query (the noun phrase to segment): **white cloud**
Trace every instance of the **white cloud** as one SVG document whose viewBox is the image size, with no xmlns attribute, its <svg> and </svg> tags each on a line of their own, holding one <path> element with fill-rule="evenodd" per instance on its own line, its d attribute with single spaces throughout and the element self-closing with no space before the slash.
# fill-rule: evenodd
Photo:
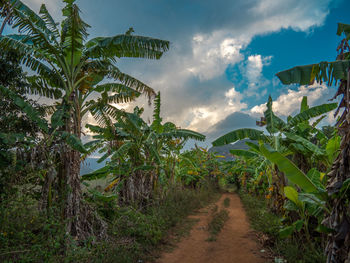
<svg viewBox="0 0 350 263">
<path fill-rule="evenodd" d="M 287 116 L 292 115 L 297 112 L 298 112 L 300 108 L 300 104 L 303 96 L 307 96 L 309 105 L 312 106 L 321 99 L 322 99 L 327 95 L 329 91 L 328 87 L 324 85 L 315 84 L 311 86 L 300 86 L 297 90 L 293 90 L 289 89 L 286 93 L 280 95 L 273 103 L 273 111 L 279 116 Z M 262 116 L 264 111 L 266 110 L 266 103 L 260 105 L 254 106 L 250 111 L 252 115 L 257 116 Z"/>
<path fill-rule="evenodd" d="M 200 81 L 208 80 L 223 74 L 224 71 L 228 64 L 234 64 L 243 60 L 243 56 L 240 52 L 246 45 L 249 42 L 245 39 L 239 39 L 228 36 L 226 32 L 216 31 L 209 35 L 197 34 L 193 36 L 192 47 L 192 57 L 185 59 L 186 68 L 192 73 L 200 79 Z"/>
<path fill-rule="evenodd" d="M 185 118 L 191 120 L 187 128 L 202 132 L 206 131 L 220 121 L 221 121 L 234 112 L 240 111 L 246 108 L 247 104 L 241 102 L 242 98 L 242 94 L 236 91 L 234 87 L 225 92 L 225 96 L 223 96 L 215 100 L 214 102 L 207 106 L 193 107 L 191 111 Z"/>
<path fill-rule="evenodd" d="M 250 11 L 252 15 L 258 16 L 262 18 L 261 21 L 257 21 L 256 25 L 258 29 L 265 28 L 267 32 L 277 31 L 282 28 L 293 28 L 294 30 L 307 31 L 312 27 L 322 25 L 329 12 L 328 7 L 331 0 L 320 0 L 316 1 L 290 0 L 279 1 L 273 0 L 262 0 L 257 3 Z"/>
<path fill-rule="evenodd" d="M 204 131 L 234 112 L 246 109 L 247 105 L 242 102 L 246 97 L 258 94 L 262 96 L 267 92 L 265 87 L 269 82 L 263 77 L 263 67 L 270 63 L 271 57 L 264 57 L 258 54 L 252 55 L 245 60 L 244 51 L 254 37 L 278 31 L 284 28 L 290 28 L 300 31 L 310 31 L 313 27 L 322 25 L 328 13 L 328 6 L 331 0 L 286 0 L 282 1 L 274 0 L 245 1 L 219 1 L 214 4 L 207 1 L 197 8 L 209 6 L 208 10 L 202 10 L 191 20 L 185 22 L 189 25 L 179 27 L 181 17 L 169 14 L 169 21 L 176 16 L 174 24 L 168 24 L 163 20 L 165 27 L 159 27 L 159 18 L 150 18 L 148 12 L 131 9 L 141 17 L 129 15 L 132 19 L 142 21 L 148 25 L 149 20 L 155 22 L 150 27 L 154 26 L 155 30 L 166 27 L 167 33 L 154 31 L 148 35 L 161 36 L 171 40 L 171 50 L 159 61 L 145 62 L 138 60 L 122 64 L 121 69 L 145 82 L 155 89 L 162 91 L 162 113 L 164 121 L 173 121 L 179 126 L 190 128 L 200 131 Z M 310 104 L 315 100 L 319 99 L 325 91 L 323 86 L 313 89 L 316 93 L 308 92 L 306 87 L 300 87 L 298 91 L 289 90 L 286 94 L 282 94 L 274 104 L 278 114 L 287 115 L 298 108 L 302 95 L 308 95 Z M 223 76 L 228 65 L 233 65 L 239 63 L 243 63 L 245 71 L 244 76 L 248 82 L 248 88 L 246 92 L 240 93 L 223 81 L 217 84 L 207 83 L 212 80 Z M 99 12 L 85 14 L 88 19 L 93 18 L 97 21 L 88 21 L 99 35 L 106 31 L 105 35 L 116 34 L 115 29 L 117 25 L 109 27 L 102 23 L 98 29 L 95 25 L 106 19 L 105 10 Z M 34 9 L 38 10 L 42 2 L 46 3 L 49 10 L 56 17 L 60 18 L 61 13 L 62 1 L 46 0 L 22 0 Z M 147 108 L 147 101 L 141 100 L 136 105 L 145 106 L 145 115 L 150 116 L 152 108 Z M 214 14 L 213 7 L 221 15 L 212 22 L 208 22 L 207 16 Z M 252 114 L 262 114 L 264 105 L 259 105 L 250 110 Z M 121 1 L 120 6 L 127 10 L 126 6 L 133 1 Z M 89 1 L 80 1 L 82 10 L 89 5 Z M 131 109 L 135 104 L 131 104 L 122 108 Z M 176 39 L 172 38 L 173 30 L 177 32 Z M 180 10 L 171 10 L 176 14 L 181 14 Z M 130 26 L 135 23 L 124 19 Z M 179 1 L 179 5 L 188 3 Z"/>
<path fill-rule="evenodd" d="M 163 70 L 158 79 L 149 83 L 155 88 L 163 90 L 164 102 L 167 106 L 166 119 L 172 121 L 176 120 L 178 125 L 202 131 L 224 119 L 228 114 L 247 108 L 242 99 L 251 96 L 265 96 L 267 92 L 266 86 L 271 82 L 263 76 L 263 67 L 271 64 L 272 56 L 264 56 L 257 54 L 249 56 L 244 61 L 244 50 L 255 36 L 279 31 L 283 28 L 292 28 L 296 30 L 308 31 L 314 26 L 318 26 L 322 24 L 328 12 L 327 8 L 329 1 L 316 2 L 294 1 L 283 2 L 278 1 L 264 0 L 248 12 L 251 16 L 251 22 L 247 18 L 247 23 L 241 27 L 230 27 L 213 30 L 209 33 L 195 33 L 191 39 L 191 53 L 178 53 L 174 56 L 170 55 L 162 61 Z M 208 96 L 219 92 L 209 102 L 203 103 L 197 99 L 196 89 L 198 94 L 205 82 L 223 75 L 228 65 L 233 65 L 242 62 L 244 69 L 244 77 L 248 83 L 247 89 L 241 94 L 234 90 L 237 99 L 230 101 L 226 95 L 230 93 L 227 90 L 213 86 L 212 91 Z M 314 89 L 314 94 L 307 92 L 305 88 L 300 88 L 299 92 L 289 91 L 288 96 L 282 95 L 276 105 L 280 107 L 278 114 L 287 115 L 299 107 L 300 100 L 303 95 L 308 95 L 310 104 L 324 93 L 325 87 Z M 197 86 L 192 83 L 190 92 L 186 86 L 193 76 L 198 78 Z M 251 112 L 255 113 L 263 106 L 256 106 Z M 180 46 L 184 43 L 174 42 L 174 46 Z M 170 69 L 165 64 L 172 65 Z"/>
<path fill-rule="evenodd" d="M 272 56 L 263 57 L 260 55 L 250 55 L 245 63 L 245 67 L 243 67 L 243 74 L 248 83 L 248 86 L 244 93 L 247 97 L 254 96 L 262 96 L 264 92 L 260 90 L 259 89 L 269 84 L 270 82 L 265 78 L 264 77 L 262 73 L 263 67 L 269 65 L 271 62 Z"/>
</svg>

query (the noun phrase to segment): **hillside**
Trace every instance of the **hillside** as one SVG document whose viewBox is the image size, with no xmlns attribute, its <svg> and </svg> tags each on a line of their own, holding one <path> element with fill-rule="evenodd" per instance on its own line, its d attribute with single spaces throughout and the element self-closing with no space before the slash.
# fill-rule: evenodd
<svg viewBox="0 0 350 263">
<path fill-rule="evenodd" d="M 209 149 L 209 152 L 217 153 L 219 155 L 225 156 L 225 159 L 222 159 L 227 161 L 231 160 L 234 160 L 234 157 L 230 154 L 230 150 L 235 149 L 239 149 L 248 150 L 249 148 L 246 144 L 247 140 L 249 142 L 256 143 L 253 141 L 248 139 L 244 139 L 236 142 L 237 143 L 220 146 L 213 146 L 213 147 Z"/>
</svg>

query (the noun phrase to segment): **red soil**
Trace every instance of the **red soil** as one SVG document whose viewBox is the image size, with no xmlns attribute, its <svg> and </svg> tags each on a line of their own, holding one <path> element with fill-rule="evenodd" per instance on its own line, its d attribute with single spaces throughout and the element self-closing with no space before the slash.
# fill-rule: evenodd
<svg viewBox="0 0 350 263">
<path fill-rule="evenodd" d="M 200 210 L 198 214 L 190 217 L 200 220 L 192 229 L 189 236 L 178 243 L 178 245 L 172 252 L 164 253 L 156 263 L 245 263 L 256 263 L 269 262 L 263 257 L 265 253 L 261 253 L 258 245 L 255 240 L 255 236 L 250 228 L 246 215 L 239 197 L 235 194 L 227 194 L 222 195 L 220 199 L 216 204 L 221 210 L 224 198 L 230 198 L 230 206 L 225 208 L 229 213 L 229 217 L 218 236 L 216 241 L 210 242 L 206 241 L 209 236 L 207 228 L 208 223 L 211 218 L 211 209 L 215 204 L 209 206 Z"/>
</svg>

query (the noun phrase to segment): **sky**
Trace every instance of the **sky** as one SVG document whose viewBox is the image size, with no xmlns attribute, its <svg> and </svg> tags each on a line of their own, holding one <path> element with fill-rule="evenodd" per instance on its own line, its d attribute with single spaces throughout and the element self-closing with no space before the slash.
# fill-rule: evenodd
<svg viewBox="0 0 350 263">
<path fill-rule="evenodd" d="M 161 113 L 164 121 L 170 121 L 182 128 L 192 129 L 207 135 L 206 145 L 218 137 L 234 129 L 247 127 L 256 128 L 255 123 L 262 116 L 267 99 L 270 94 L 274 100 L 273 107 L 276 114 L 284 118 L 298 111 L 302 96 L 307 96 L 310 106 L 325 103 L 334 94 L 335 90 L 324 85 L 314 85 L 310 87 L 283 86 L 275 76 L 277 72 L 299 65 L 334 60 L 336 56 L 336 48 L 341 38 L 336 35 L 337 22 L 350 24 L 348 13 L 350 9 L 350 1 L 344 0 L 185 0 L 105 0 L 101 1 L 85 0 L 77 0 L 83 18 L 90 26 L 90 37 L 103 36 L 111 36 L 124 33 L 132 26 L 136 35 L 142 35 L 171 41 L 170 50 L 159 60 L 133 59 L 120 59 L 117 64 L 121 70 L 143 81 L 161 93 L 162 102 Z M 56 19 L 61 20 L 62 0 L 21 0 L 35 10 L 39 10 L 40 4 L 44 3 Z M 145 119 L 150 118 L 151 109 L 144 98 L 122 107 L 130 111 L 136 104 L 145 108 Z M 330 113 L 327 122 L 331 122 L 335 119 Z"/>
</svg>

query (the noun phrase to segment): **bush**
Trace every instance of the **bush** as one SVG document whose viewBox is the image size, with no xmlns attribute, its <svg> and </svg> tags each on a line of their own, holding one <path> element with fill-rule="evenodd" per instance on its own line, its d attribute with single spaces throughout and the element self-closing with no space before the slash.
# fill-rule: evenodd
<svg viewBox="0 0 350 263">
<path fill-rule="evenodd" d="M 287 260 L 287 262 L 303 262 L 314 263 L 325 262 L 325 258 L 321 247 L 318 243 L 308 244 L 294 237 L 283 239 L 279 237 L 279 231 L 282 227 L 281 219 L 275 214 L 269 211 L 265 202 L 265 200 L 259 198 L 241 191 L 240 196 L 253 229 L 263 234 L 264 246 L 268 246 L 278 258 L 283 258 Z"/>
</svg>

